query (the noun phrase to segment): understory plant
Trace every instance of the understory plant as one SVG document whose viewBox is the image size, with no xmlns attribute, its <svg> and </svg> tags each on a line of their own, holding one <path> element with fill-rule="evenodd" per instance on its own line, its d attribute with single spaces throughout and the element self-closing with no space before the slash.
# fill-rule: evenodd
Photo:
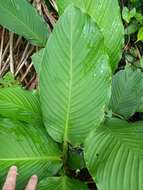
<svg viewBox="0 0 143 190">
<path fill-rule="evenodd" d="M 124 29 L 122 24 L 118 0 L 58 0 L 57 3 L 60 16 L 51 34 L 48 30 L 46 24 L 29 2 L 25 0 L 0 0 L 0 24 L 12 31 L 26 38 L 33 44 L 41 47 L 41 50 L 32 56 L 33 63 L 38 74 L 39 80 L 39 88 L 33 91 L 28 91 L 24 89 L 17 84 L 5 86 L 0 86 L 0 188 L 1 188 L 8 170 L 11 165 L 16 165 L 19 169 L 19 173 L 17 181 L 17 190 L 23 189 L 29 177 L 33 174 L 37 174 L 39 178 L 38 190 L 88 190 L 89 181 L 81 181 L 76 179 L 78 174 L 85 168 L 88 170 L 94 182 L 99 190 L 143 190 L 143 184 L 142 180 L 143 172 L 143 121 L 131 123 L 131 117 L 137 112 L 143 112 L 143 86 L 142 71 L 138 68 L 128 65 L 124 69 L 115 73 L 119 63 L 124 40 Z"/>
</svg>

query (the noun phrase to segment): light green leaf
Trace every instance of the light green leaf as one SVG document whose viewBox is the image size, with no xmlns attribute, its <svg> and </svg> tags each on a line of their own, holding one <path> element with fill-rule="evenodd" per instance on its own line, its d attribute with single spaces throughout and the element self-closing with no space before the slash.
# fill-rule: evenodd
<svg viewBox="0 0 143 190">
<path fill-rule="evenodd" d="M 60 156 L 60 152 L 57 146 L 50 138 L 46 133 L 42 125 L 41 126 L 31 125 L 23 125 L 21 122 L 11 121 L 7 119 L 0 119 L 0 190 L 1 188 L 7 173 L 10 166 L 15 165 L 18 167 L 19 171 L 18 170 L 19 175 L 17 177 L 17 190 L 23 189 L 31 175 L 37 174 L 40 180 L 46 177 L 50 176 L 55 175 L 61 166 Z"/>
<path fill-rule="evenodd" d="M 132 68 L 127 68 L 124 70 L 122 70 L 113 76 L 112 90 L 112 94 L 111 98 L 110 105 L 109 107 L 111 108 L 113 112 L 122 116 L 126 119 L 127 119 L 135 113 L 140 104 L 142 95 L 143 93 L 143 84 L 142 86 L 143 80 L 143 75 L 141 71 L 139 70 L 134 70 L 133 72 Z"/>
<path fill-rule="evenodd" d="M 49 39 L 44 52 L 40 74 L 40 94 L 42 111 L 44 119 L 44 123 L 49 133 L 53 139 L 59 142 L 69 142 L 73 144 L 82 143 L 89 132 L 99 125 L 104 117 L 104 108 L 110 97 L 110 92 L 111 74 L 109 64 L 108 66 L 109 61 L 108 56 L 105 51 L 103 37 L 98 27 L 97 26 L 88 15 L 84 14 L 78 9 L 71 6 L 67 8 L 64 14 L 60 19 L 55 27 L 53 33 Z"/>
<path fill-rule="evenodd" d="M 97 184 L 99 190 L 142 190 L 143 188 L 142 175 L 143 177 L 143 122 L 140 122 L 132 124 L 126 122 L 121 120 L 116 119 L 112 119 L 105 122 L 104 126 L 97 129 L 90 135 L 86 141 L 85 146 L 85 158 L 87 166 L 94 180 Z"/>
<path fill-rule="evenodd" d="M 132 18 L 136 16 L 136 8 L 134 8 L 130 10 L 130 18 Z"/>
<path fill-rule="evenodd" d="M 62 177 L 50 177 L 41 181 L 38 187 L 38 190 L 76 190 L 74 189 L 81 190 L 88 190 L 87 184 L 86 186 L 84 183 L 85 182 L 80 182 L 80 181 L 73 179 L 68 178 L 70 177 L 64 176 Z"/>
<path fill-rule="evenodd" d="M 133 9 L 129 11 L 130 10 L 126 7 L 124 7 L 122 13 L 123 19 L 128 23 L 130 23 L 131 19 L 136 16 L 136 8 L 133 8 Z"/>
<path fill-rule="evenodd" d="M 113 70 L 113 71 L 117 68 L 119 61 L 121 57 L 121 50 L 123 46 L 124 36 L 124 28 L 121 19 L 120 8 L 119 10 L 118 0 L 58 0 L 57 2 L 59 6 L 59 12 L 63 12 L 65 8 L 66 7 L 72 2 L 78 7 L 82 9 L 82 10 L 90 15 L 95 21 L 101 29 L 103 33 L 105 40 L 105 44 L 107 48 L 107 50 L 111 60 L 111 66 Z"/>
<path fill-rule="evenodd" d="M 130 17 L 130 12 L 128 8 L 126 7 L 124 7 L 122 12 L 122 16 L 124 20 L 128 23 L 129 23 L 131 18 Z"/>
<path fill-rule="evenodd" d="M 0 24 L 5 27 L 11 31 L 20 35 L 24 37 L 29 40 L 32 44 L 40 46 L 45 46 L 48 36 L 48 32 L 47 27 L 43 20 L 42 19 L 38 14 L 36 9 L 31 6 L 26 0 L 0 0 Z"/>
<path fill-rule="evenodd" d="M 142 26 L 139 30 L 137 38 L 138 41 L 143 41 L 143 28 Z"/>
<path fill-rule="evenodd" d="M 38 93 L 33 91 L 29 91 L 25 90 L 20 87 L 7 87 L 9 88 L 4 88 L 0 89 L 0 115 L 4 117 L 11 118 L 11 119 L 23 121 L 33 123 L 41 122 L 41 110 L 40 106 L 39 97 Z"/>
</svg>

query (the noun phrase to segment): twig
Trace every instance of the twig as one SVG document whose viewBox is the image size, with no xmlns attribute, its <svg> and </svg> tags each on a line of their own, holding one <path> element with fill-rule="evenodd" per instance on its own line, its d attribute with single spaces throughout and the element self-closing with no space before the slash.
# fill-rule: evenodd
<svg viewBox="0 0 143 190">
<path fill-rule="evenodd" d="M 28 49 L 30 45 L 29 42 L 28 42 L 24 50 L 18 65 L 17 66 L 16 71 L 17 73 L 17 69 L 21 66 L 21 64 L 25 58 L 25 57 L 27 54 Z"/>
<path fill-rule="evenodd" d="M 0 53 L 0 70 L 2 66 L 2 56 L 3 50 L 4 40 L 5 28 L 3 28 L 2 31 L 1 40 Z"/>
<path fill-rule="evenodd" d="M 41 0 L 35 0 L 36 7 L 40 15 L 42 15 L 42 9 L 41 4 Z"/>
<path fill-rule="evenodd" d="M 46 16 L 50 22 L 52 26 L 54 26 L 56 22 L 56 20 L 50 13 L 47 7 L 44 2 L 42 2 L 42 6 Z"/>
<path fill-rule="evenodd" d="M 5 69 L 9 67 L 9 63 L 8 65 L 10 58 L 11 57 L 8 57 L 3 66 L 0 72 L 0 76 L 1 78 L 3 74 L 5 70 Z"/>
<path fill-rule="evenodd" d="M 23 81 L 29 72 L 31 68 L 33 65 L 33 63 L 31 63 L 25 73 L 22 77 L 20 81 L 21 83 Z"/>
<path fill-rule="evenodd" d="M 21 41 L 22 37 L 20 35 L 17 39 L 17 40 L 15 44 L 14 49 L 16 49 Z"/>
<path fill-rule="evenodd" d="M 8 51 L 10 43 L 10 42 L 9 40 L 6 46 L 2 55 L 1 61 L 3 61 Z"/>
<path fill-rule="evenodd" d="M 14 35 L 11 31 L 10 34 L 10 70 L 13 75 L 14 73 L 14 66 L 13 53 L 13 39 Z"/>
<path fill-rule="evenodd" d="M 58 12 L 58 8 L 56 2 L 54 0 L 50 0 L 50 2 L 54 9 Z"/>
<path fill-rule="evenodd" d="M 38 81 L 36 74 L 34 74 L 34 75 L 30 81 L 28 83 L 25 88 L 28 88 L 30 90 L 35 89 L 37 85 Z"/>
<path fill-rule="evenodd" d="M 17 76 L 17 75 L 21 69 L 27 61 L 28 58 L 34 49 L 34 46 L 32 46 L 27 53 L 25 58 L 18 68 L 16 72 L 15 71 L 15 76 Z"/>
<path fill-rule="evenodd" d="M 142 57 L 140 52 L 136 44 L 135 47 L 137 51 L 137 55 L 140 60 L 141 58 Z"/>
</svg>

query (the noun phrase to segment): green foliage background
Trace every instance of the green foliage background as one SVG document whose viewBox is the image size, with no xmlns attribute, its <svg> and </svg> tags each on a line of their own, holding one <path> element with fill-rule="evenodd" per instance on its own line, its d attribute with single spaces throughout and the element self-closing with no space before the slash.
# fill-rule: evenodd
<svg viewBox="0 0 143 190">
<path fill-rule="evenodd" d="M 39 84 L 37 89 L 30 91 L 25 90 L 19 83 L 11 73 L 7 73 L 3 79 L 0 79 L 0 186 L 1 188 L 8 169 L 11 165 L 18 165 L 20 173 L 18 179 L 17 188 L 21 190 L 32 173 L 37 173 L 39 177 L 38 189 L 41 190 L 73 190 L 77 189 L 82 190 L 92 189 L 105 190 L 143 190 L 143 184 L 142 182 L 143 170 L 143 72 L 143 2 L 138 0 L 120 1 L 114 0 L 63 0 L 51 1 L 45 1 L 49 13 L 54 13 L 59 18 L 56 24 L 51 27 L 52 32 L 48 29 L 47 24 L 34 7 L 27 0 L 0 0 L 0 24 L 3 26 L 27 39 L 32 44 L 38 46 L 40 50 L 32 56 L 32 61 L 39 78 Z M 25 16 L 25 10 L 29 12 Z"/>
</svg>

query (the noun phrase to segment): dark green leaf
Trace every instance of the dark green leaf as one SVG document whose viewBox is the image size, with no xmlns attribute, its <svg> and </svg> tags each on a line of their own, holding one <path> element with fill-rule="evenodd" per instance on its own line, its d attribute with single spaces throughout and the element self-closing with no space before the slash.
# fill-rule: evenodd
<svg viewBox="0 0 143 190">
<path fill-rule="evenodd" d="M 23 125 L 21 122 L 11 121 L 7 119 L 0 119 L 0 187 L 1 189 L 8 170 L 10 166 L 15 165 L 19 168 L 19 174 L 17 177 L 17 190 L 23 189 L 31 175 L 37 174 L 40 180 L 47 176 L 51 176 L 57 172 L 61 166 L 60 156 L 60 152 L 58 148 L 54 142 L 50 138 L 46 133 L 42 125 L 40 126 L 34 125 Z"/>
<path fill-rule="evenodd" d="M 71 147 L 69 147 L 68 156 L 67 165 L 71 168 L 69 169 L 76 170 L 86 168 L 84 160 L 83 151 L 84 150 L 80 147 L 75 148 Z"/>
<path fill-rule="evenodd" d="M 42 19 L 38 14 L 36 9 L 31 6 L 26 0 L 0 0 L 0 24 L 8 29 L 13 32 L 25 37 L 25 38 L 29 40 L 32 44 L 40 46 L 45 46 L 48 36 L 48 32 L 47 27 L 43 20 Z"/>
<path fill-rule="evenodd" d="M 112 94 L 110 103 L 110 107 L 114 113 L 118 114 L 122 116 L 127 119 L 134 114 L 137 110 L 140 104 L 142 95 L 143 93 L 143 84 L 142 86 L 143 80 L 143 75 L 141 71 L 139 70 L 134 70 L 133 72 L 132 68 L 127 68 L 124 70 L 122 70 L 115 74 L 113 78 L 112 89 Z"/>
<path fill-rule="evenodd" d="M 128 35 L 130 35 L 138 31 L 139 27 L 140 26 L 136 23 L 131 23 L 125 30 L 125 34 Z"/>
<path fill-rule="evenodd" d="M 90 135 L 86 141 L 85 146 L 85 158 L 87 166 L 94 180 L 97 184 L 99 190 L 142 190 L 143 188 L 142 175 L 143 177 L 143 122 L 139 122 L 132 124 L 130 124 L 124 121 L 116 119 L 112 119 L 105 122 L 104 126 L 97 129 Z"/>
</svg>

